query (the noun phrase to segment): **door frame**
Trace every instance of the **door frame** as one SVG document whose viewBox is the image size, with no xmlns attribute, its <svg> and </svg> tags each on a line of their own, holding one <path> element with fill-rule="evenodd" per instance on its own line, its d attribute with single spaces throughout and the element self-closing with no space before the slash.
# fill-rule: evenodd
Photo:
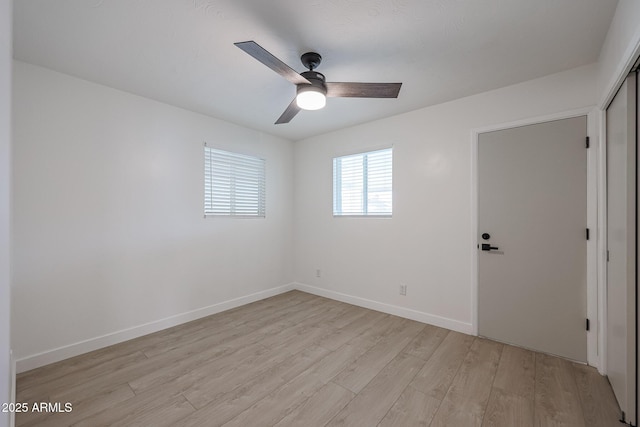
<svg viewBox="0 0 640 427">
<path fill-rule="evenodd" d="M 599 331 L 605 331 L 604 298 L 606 276 L 602 278 L 602 271 L 606 275 L 606 235 L 601 235 L 607 228 L 602 226 L 603 216 L 603 197 L 606 193 L 606 187 L 603 188 L 605 167 L 602 163 L 602 137 L 603 113 L 593 106 L 495 125 L 472 129 L 471 134 L 472 155 L 471 160 L 471 177 L 472 181 L 471 204 L 472 260 L 471 264 L 472 302 L 471 322 L 473 334 L 478 335 L 478 292 L 479 280 L 478 273 L 479 253 L 477 249 L 478 241 L 478 187 L 479 181 L 478 154 L 479 134 L 582 116 L 587 116 L 587 135 L 590 139 L 590 147 L 587 151 L 587 226 L 592 232 L 591 237 L 587 242 L 587 290 L 587 316 L 590 321 L 590 329 L 587 333 L 587 363 L 603 373 L 604 334 Z"/>
</svg>

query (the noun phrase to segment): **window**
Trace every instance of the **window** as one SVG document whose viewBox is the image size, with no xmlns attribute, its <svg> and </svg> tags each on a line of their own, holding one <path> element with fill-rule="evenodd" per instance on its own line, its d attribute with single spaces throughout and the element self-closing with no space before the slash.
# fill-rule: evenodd
<svg viewBox="0 0 640 427">
<path fill-rule="evenodd" d="M 334 187 L 333 210 L 334 216 L 392 216 L 392 148 L 333 158 L 333 179 Z"/>
<path fill-rule="evenodd" d="M 205 161 L 204 166 L 204 211 L 205 217 L 212 216 L 265 217 L 265 160 L 259 158 L 211 148 L 205 145 L 204 150 Z"/>
</svg>

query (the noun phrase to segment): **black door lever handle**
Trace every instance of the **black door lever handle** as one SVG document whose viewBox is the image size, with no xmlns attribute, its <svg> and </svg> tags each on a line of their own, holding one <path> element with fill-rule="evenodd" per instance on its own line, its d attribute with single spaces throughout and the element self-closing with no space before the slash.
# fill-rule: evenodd
<svg viewBox="0 0 640 427">
<path fill-rule="evenodd" d="M 486 243 L 482 243 L 481 246 L 481 250 L 486 251 L 497 250 L 500 248 L 492 246 L 490 244 Z"/>
</svg>

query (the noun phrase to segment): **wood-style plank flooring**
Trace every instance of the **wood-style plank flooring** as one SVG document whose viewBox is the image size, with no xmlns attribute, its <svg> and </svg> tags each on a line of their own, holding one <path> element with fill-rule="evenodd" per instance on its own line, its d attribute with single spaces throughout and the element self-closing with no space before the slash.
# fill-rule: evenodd
<svg viewBox="0 0 640 427">
<path fill-rule="evenodd" d="M 494 426 L 618 426 L 619 409 L 607 380 L 589 367 L 541 354 L 296 291 L 293 291 L 18 375 L 17 402 L 72 403 L 71 413 L 46 413 L 30 412 L 17 414 L 17 426 L 209 426 L 301 426 L 305 427 L 326 426 L 445 426 L 449 427 Z"/>
</svg>

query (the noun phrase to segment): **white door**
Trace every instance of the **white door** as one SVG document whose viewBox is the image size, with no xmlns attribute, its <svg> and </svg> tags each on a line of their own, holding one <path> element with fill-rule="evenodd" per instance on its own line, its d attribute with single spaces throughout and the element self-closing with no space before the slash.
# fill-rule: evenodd
<svg viewBox="0 0 640 427">
<path fill-rule="evenodd" d="M 478 275 L 478 323 L 480 335 L 500 341 L 578 361 L 586 361 L 586 184 L 587 170 L 586 137 L 587 125 L 586 116 L 577 117 L 481 134 L 478 140 Z"/>
<path fill-rule="evenodd" d="M 609 254 L 609 261 L 607 267 L 607 345 L 606 368 L 608 377 L 622 411 L 625 411 L 626 419 L 636 425 L 635 402 L 635 324 L 636 212 L 636 155 L 635 128 L 636 124 L 635 107 L 635 77 L 627 79 L 607 110 L 606 122 L 607 132 L 607 242 Z"/>
</svg>

